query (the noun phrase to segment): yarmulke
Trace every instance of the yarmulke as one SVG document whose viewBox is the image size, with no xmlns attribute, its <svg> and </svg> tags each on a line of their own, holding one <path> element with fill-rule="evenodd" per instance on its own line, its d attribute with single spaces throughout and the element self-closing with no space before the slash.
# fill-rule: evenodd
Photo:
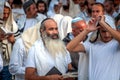
<svg viewBox="0 0 120 80">
<path fill-rule="evenodd" d="M 26 13 L 26 10 L 30 5 L 34 3 L 32 0 L 27 0 L 29 1 L 24 2 L 23 7 L 23 8 Z"/>
<path fill-rule="evenodd" d="M 77 18 L 72 19 L 72 23 L 73 23 L 77 22 L 84 19 L 80 17 L 75 17 Z"/>
</svg>

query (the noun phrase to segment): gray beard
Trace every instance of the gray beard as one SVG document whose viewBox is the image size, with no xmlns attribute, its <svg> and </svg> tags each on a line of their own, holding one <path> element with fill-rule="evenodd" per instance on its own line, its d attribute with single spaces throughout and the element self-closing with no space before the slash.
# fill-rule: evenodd
<svg viewBox="0 0 120 80">
<path fill-rule="evenodd" d="M 45 45 L 48 51 L 51 55 L 51 56 L 55 58 L 58 53 L 59 55 L 59 53 L 63 55 L 64 57 L 66 53 L 66 52 L 64 43 L 59 39 L 52 39 L 46 35 L 43 36 L 42 34 L 42 37 Z"/>
</svg>

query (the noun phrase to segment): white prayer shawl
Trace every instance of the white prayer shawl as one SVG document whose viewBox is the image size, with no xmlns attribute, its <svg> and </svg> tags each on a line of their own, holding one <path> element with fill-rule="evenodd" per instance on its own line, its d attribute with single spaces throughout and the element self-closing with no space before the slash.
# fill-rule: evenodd
<svg viewBox="0 0 120 80">
<path fill-rule="evenodd" d="M 48 10 L 54 11 L 53 10 L 54 4 L 58 2 L 58 0 L 51 0 L 51 2 L 50 2 Z"/>
<path fill-rule="evenodd" d="M 72 18 L 69 16 L 64 16 L 61 20 L 59 25 L 60 25 L 58 28 L 59 33 L 61 41 L 62 40 L 68 35 L 66 34 L 72 32 L 72 30 L 71 24 Z"/>
<path fill-rule="evenodd" d="M 21 37 L 23 41 L 27 52 L 28 52 L 28 49 L 33 45 L 36 40 L 40 38 L 40 26 L 41 22 L 38 23 L 32 27 L 28 29 L 22 33 Z"/>
<path fill-rule="evenodd" d="M 57 22 L 57 24 L 59 28 L 59 24 L 61 20 L 64 16 L 60 14 L 57 14 L 51 17 L 52 18 Z"/>
<path fill-rule="evenodd" d="M 16 23 L 13 18 L 12 11 L 11 11 L 9 16 L 6 22 L 4 22 L 6 23 L 0 26 L 4 26 L 8 31 L 15 33 L 18 31 L 18 27 Z M 12 48 L 12 44 L 9 42 L 8 42 L 7 38 L 6 40 L 3 40 L 2 42 L 3 46 L 2 44 L 4 55 L 4 57 L 6 61 L 9 61 Z M 7 3 L 9 2 L 5 2 L 5 6 L 9 7 L 11 9 L 9 4 Z M 5 65 L 8 63 L 4 64 Z"/>
<path fill-rule="evenodd" d="M 15 33 L 16 31 L 17 33 L 18 27 L 15 21 L 14 20 L 13 16 L 12 11 L 11 11 L 9 16 L 6 22 L 5 27 L 6 29 L 10 31 Z M 5 1 L 5 5 L 9 7 L 11 9 L 10 5 L 6 2 Z"/>
<path fill-rule="evenodd" d="M 54 5 L 57 4 L 58 4 L 60 3 L 56 0 L 52 0 L 54 1 L 51 1 L 48 12 L 47 11 L 47 16 L 50 17 L 54 16 L 56 13 L 54 9 Z"/>
<path fill-rule="evenodd" d="M 78 4 L 73 4 L 75 3 L 71 0 L 68 1 L 70 1 L 70 5 L 69 10 L 68 12 L 64 11 L 63 7 L 61 7 L 60 11 L 60 15 L 61 14 L 65 16 L 69 16 L 73 17 L 77 16 L 80 12 L 80 8 Z"/>
<path fill-rule="evenodd" d="M 51 69 L 55 66 L 62 74 L 65 74 L 68 69 L 68 64 L 70 64 L 71 63 L 70 54 L 66 51 L 67 52 L 64 58 L 60 53 L 59 53 L 55 59 L 53 59 L 46 49 L 41 39 L 37 41 L 36 42 L 32 48 L 31 50 L 30 48 L 30 52 L 33 52 L 35 56 L 34 55 L 35 59 L 35 63 L 37 70 L 37 74 L 40 76 L 45 76 L 50 70 Z"/>
</svg>

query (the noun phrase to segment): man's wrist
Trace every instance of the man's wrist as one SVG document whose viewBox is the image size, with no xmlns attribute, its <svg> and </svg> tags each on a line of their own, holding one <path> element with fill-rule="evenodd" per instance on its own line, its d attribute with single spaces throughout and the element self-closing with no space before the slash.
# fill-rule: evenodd
<svg viewBox="0 0 120 80">
<path fill-rule="evenodd" d="M 86 29 L 85 28 L 84 33 L 86 33 L 87 34 L 91 32 L 90 30 Z"/>
<path fill-rule="evenodd" d="M 46 80 L 50 80 L 50 76 L 46 76 Z"/>
<path fill-rule="evenodd" d="M 102 27 L 105 23 L 106 25 L 105 21 L 100 21 L 102 22 L 99 22 Z"/>
</svg>

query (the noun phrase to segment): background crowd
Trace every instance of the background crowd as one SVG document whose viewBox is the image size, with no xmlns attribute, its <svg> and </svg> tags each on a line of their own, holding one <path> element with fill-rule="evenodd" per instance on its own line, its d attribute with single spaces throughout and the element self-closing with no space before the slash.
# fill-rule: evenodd
<svg viewBox="0 0 120 80">
<path fill-rule="evenodd" d="M 120 80 L 120 62 L 119 64 L 120 58 L 120 19 L 120 0 L 0 0 L 0 27 L 4 27 L 7 32 L 11 32 L 11 34 L 7 34 L 0 31 L 0 80 Z M 72 77 L 65 78 L 64 76 L 67 72 L 78 71 L 78 78 L 70 78 Z M 48 72 L 54 68 L 58 70 L 58 71 L 51 75 L 48 75 Z"/>
</svg>

